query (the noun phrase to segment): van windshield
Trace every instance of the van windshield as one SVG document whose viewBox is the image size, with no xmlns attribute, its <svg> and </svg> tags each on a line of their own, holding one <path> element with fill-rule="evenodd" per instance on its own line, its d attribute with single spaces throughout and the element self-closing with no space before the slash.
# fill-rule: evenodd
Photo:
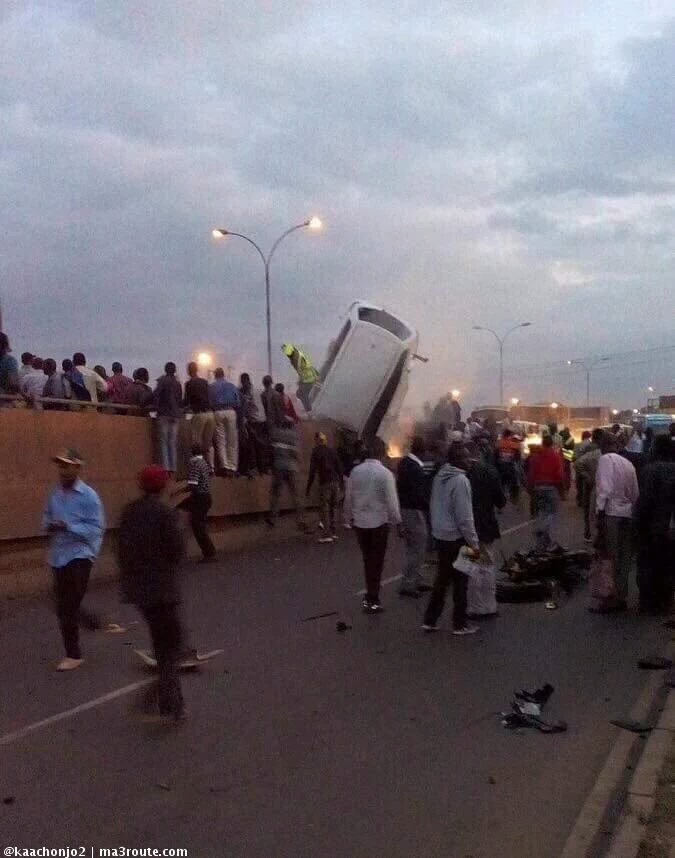
<svg viewBox="0 0 675 858">
<path fill-rule="evenodd" d="M 411 331 L 401 322 L 396 318 L 385 311 L 373 308 L 364 307 L 360 307 L 358 311 L 359 320 L 368 322 L 384 329 L 388 331 L 402 341 L 407 341 L 411 335 Z"/>
<path fill-rule="evenodd" d="M 330 343 L 327 356 L 320 373 L 321 381 L 325 381 L 339 352 L 342 347 L 351 328 L 351 321 L 347 319 L 336 340 Z"/>
</svg>

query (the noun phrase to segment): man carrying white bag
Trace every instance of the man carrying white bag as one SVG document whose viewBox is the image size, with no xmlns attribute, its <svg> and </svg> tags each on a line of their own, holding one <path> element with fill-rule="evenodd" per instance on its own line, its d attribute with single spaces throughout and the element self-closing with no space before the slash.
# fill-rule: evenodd
<svg viewBox="0 0 675 858">
<path fill-rule="evenodd" d="M 495 509 L 502 509 L 507 503 L 496 468 L 482 461 L 478 446 L 472 443 L 467 445 L 470 464 L 467 474 L 471 487 L 474 522 L 481 547 L 480 557 L 473 561 L 467 561 L 470 565 L 467 600 L 467 614 L 471 619 L 497 616 L 496 587 L 496 566 L 489 546 L 501 537 Z"/>
<path fill-rule="evenodd" d="M 479 557 L 473 557 L 471 550 L 462 548 L 457 559 L 454 564 L 454 568 L 468 576 L 467 607 L 467 616 L 472 619 L 498 616 L 496 597 L 496 569 L 492 555 L 485 546 L 481 546 Z"/>
</svg>

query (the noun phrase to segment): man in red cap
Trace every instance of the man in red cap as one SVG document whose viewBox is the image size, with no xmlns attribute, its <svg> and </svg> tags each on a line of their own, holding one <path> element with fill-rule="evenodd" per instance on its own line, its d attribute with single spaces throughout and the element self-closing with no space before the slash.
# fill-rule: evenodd
<svg viewBox="0 0 675 858">
<path fill-rule="evenodd" d="M 175 513 L 160 499 L 169 479 L 169 473 L 157 464 L 143 468 L 139 475 L 139 484 L 143 493 L 142 497 L 128 504 L 122 513 L 118 535 L 118 559 L 121 575 L 122 600 L 136 605 L 148 624 L 158 668 L 158 681 L 145 695 L 144 708 L 147 713 L 157 699 L 160 716 L 177 720 L 184 716 L 184 706 L 178 672 L 178 663 L 183 635 L 178 612 L 180 600 L 179 574 L 183 551 L 183 541 Z"/>
</svg>

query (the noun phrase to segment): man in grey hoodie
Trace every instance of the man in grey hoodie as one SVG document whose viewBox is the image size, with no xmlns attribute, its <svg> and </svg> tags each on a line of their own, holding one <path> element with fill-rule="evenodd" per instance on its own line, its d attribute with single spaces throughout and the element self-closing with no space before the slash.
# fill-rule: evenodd
<svg viewBox="0 0 675 858">
<path fill-rule="evenodd" d="M 452 443 L 449 448 L 446 463 L 439 471 L 433 481 L 430 509 L 432 534 L 437 542 L 439 555 L 438 572 L 424 617 L 423 630 L 429 632 L 436 631 L 438 620 L 443 610 L 447 591 L 451 581 L 453 585 L 453 634 L 462 636 L 475 633 L 479 629 L 467 622 L 467 602 L 468 577 L 453 567 L 463 545 L 479 552 L 479 542 L 474 523 L 471 487 L 465 472 L 469 466 L 469 457 L 462 443 Z"/>
</svg>

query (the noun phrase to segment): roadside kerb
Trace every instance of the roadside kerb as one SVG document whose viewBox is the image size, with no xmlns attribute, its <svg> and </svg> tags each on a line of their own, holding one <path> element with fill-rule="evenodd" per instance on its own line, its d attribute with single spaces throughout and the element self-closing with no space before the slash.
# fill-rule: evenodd
<svg viewBox="0 0 675 858">
<path fill-rule="evenodd" d="M 627 858 L 635 855 L 644 835 L 645 825 L 653 809 L 656 782 L 673 737 L 673 723 L 675 719 L 675 696 L 664 683 L 664 671 L 655 671 L 650 674 L 640 697 L 628 715 L 631 720 L 650 723 L 658 717 L 659 709 L 663 708 L 657 724 L 647 741 L 638 735 L 621 730 L 560 854 L 560 858 L 598 858 L 603 855 L 613 858 Z M 634 851 L 617 851 L 620 840 L 627 845 L 637 837 Z M 675 648 L 671 642 L 666 655 L 672 658 Z M 609 853 L 607 850 L 607 840 L 613 832 Z"/>
<path fill-rule="evenodd" d="M 642 842 L 647 833 L 647 826 L 654 811 L 658 781 L 675 736 L 675 691 L 671 688 L 668 693 L 657 725 L 650 734 L 628 789 L 627 797 L 619 824 L 607 853 L 607 858 L 635 858 Z M 672 643 L 669 650 L 671 659 L 675 649 Z"/>
</svg>

